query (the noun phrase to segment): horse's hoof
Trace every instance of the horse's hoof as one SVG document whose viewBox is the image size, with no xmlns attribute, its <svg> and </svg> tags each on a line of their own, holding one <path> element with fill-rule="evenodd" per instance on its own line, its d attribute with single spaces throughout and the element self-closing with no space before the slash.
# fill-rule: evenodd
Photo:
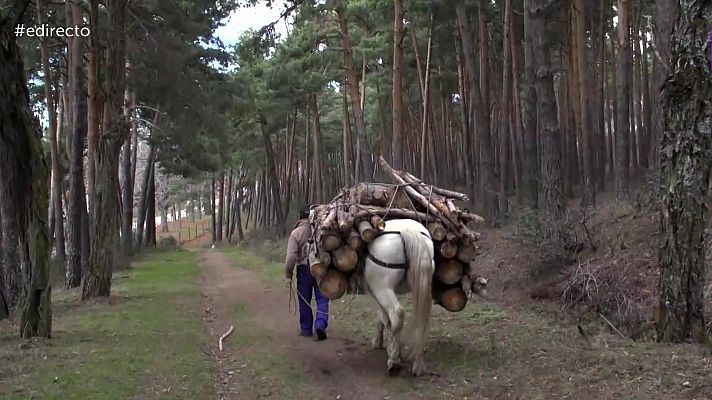
<svg viewBox="0 0 712 400">
<path fill-rule="evenodd" d="M 381 350 L 384 348 L 382 339 L 381 341 L 374 339 L 371 344 L 372 349 L 375 350 Z"/>
<path fill-rule="evenodd" d="M 398 363 L 394 363 L 396 364 L 389 365 L 388 368 L 388 376 L 391 377 L 395 377 L 399 375 L 401 369 L 401 365 Z"/>
</svg>

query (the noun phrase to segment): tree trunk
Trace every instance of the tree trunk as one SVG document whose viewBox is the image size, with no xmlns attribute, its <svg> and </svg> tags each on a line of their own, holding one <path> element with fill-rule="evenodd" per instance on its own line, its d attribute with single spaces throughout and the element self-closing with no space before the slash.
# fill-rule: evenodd
<svg viewBox="0 0 712 400">
<path fill-rule="evenodd" d="M 150 185 L 151 174 L 155 164 L 156 153 L 157 149 L 155 144 L 151 143 L 149 145 L 149 151 L 143 176 L 141 188 L 141 193 L 137 218 L 137 225 L 134 242 L 137 248 L 141 249 L 144 239 L 144 235 L 145 227 L 149 222 L 147 218 L 147 213 L 149 205 Z M 162 221 L 162 225 L 167 226 L 167 218 Z M 154 119 L 154 123 L 158 122 L 158 112 Z"/>
<path fill-rule="evenodd" d="M 110 296 L 112 270 L 115 258 L 114 250 L 118 225 L 118 202 L 117 189 L 119 185 L 117 177 L 119 153 L 128 133 L 122 117 L 123 95 L 124 91 L 126 56 L 125 58 L 126 45 L 125 26 L 128 0 L 107 0 L 107 10 L 109 22 L 107 29 L 108 43 L 108 57 L 106 65 L 104 115 L 102 125 L 102 135 L 98 143 L 95 156 L 95 182 L 90 231 L 90 257 L 87 276 L 83 286 L 82 299 Z M 93 25 L 95 35 L 98 27 Z"/>
<path fill-rule="evenodd" d="M 20 303 L 20 333 L 22 337 L 42 336 L 51 337 L 51 288 L 49 280 L 49 262 L 51 242 L 47 224 L 47 212 L 49 204 L 48 171 L 36 122 L 32 120 L 32 112 L 29 102 L 29 96 L 21 54 L 11 30 L 21 19 L 30 1 L 16 1 L 13 5 L 0 11 L 0 63 L 0 93 L 4 93 L 0 100 L 0 172 L 0 186 L 4 243 L 14 242 L 10 250 L 18 253 L 23 279 L 23 294 Z M 17 222 L 15 235 L 4 228 L 7 221 Z M 3 263 L 5 272 L 13 269 L 20 264 L 10 265 Z M 15 218 L 8 218 L 7 211 L 12 211 Z M 9 232 L 12 236 L 5 238 Z"/>
<path fill-rule="evenodd" d="M 394 16 L 393 37 L 394 53 L 393 60 L 392 113 L 392 143 L 391 141 L 393 167 L 399 169 L 403 168 L 403 139 L 405 135 L 403 121 L 403 109 L 402 88 L 404 48 L 404 42 L 405 32 L 403 26 L 404 9 L 403 4 L 403 0 L 394 0 Z"/>
<path fill-rule="evenodd" d="M 211 209 L 211 236 L 213 245 L 217 239 L 216 226 L 216 203 L 215 199 L 216 193 L 216 185 L 214 173 L 213 172 L 211 179 L 211 195 L 210 199 Z"/>
<path fill-rule="evenodd" d="M 68 226 L 69 237 L 68 244 L 68 255 L 65 270 L 64 284 L 66 288 L 73 288 L 81 285 L 82 277 L 82 252 L 83 242 L 82 227 L 85 199 L 84 172 L 84 143 L 87 131 L 87 101 L 85 93 L 83 59 L 84 52 L 82 40 L 79 36 L 72 38 L 68 68 L 69 80 L 69 91 L 71 110 L 68 115 L 71 116 L 70 153 L 69 177 Z M 82 19 L 82 13 L 77 5 L 73 4 L 71 13 L 72 19 Z"/>
<path fill-rule="evenodd" d="M 631 51 L 629 33 L 629 15 L 630 7 L 629 0 L 618 0 L 618 39 L 619 49 L 616 74 L 617 103 L 616 130 L 616 160 L 615 171 L 616 185 L 615 196 L 617 200 L 628 200 L 629 194 L 629 169 L 630 165 L 629 144 L 630 126 L 629 122 L 630 96 Z"/>
<path fill-rule="evenodd" d="M 62 266 L 66 259 L 65 244 L 63 211 L 62 202 L 62 177 L 60 161 L 60 156 L 57 135 L 57 114 L 52 93 L 52 75 L 49 63 L 49 48 L 45 37 L 40 40 L 40 47 L 44 80 L 44 91 L 47 108 L 48 120 L 48 129 L 50 145 L 52 178 L 51 193 L 51 208 L 53 211 L 49 218 L 53 221 L 53 230 L 58 263 Z M 44 23 L 44 8 L 46 4 L 46 0 L 36 0 L 37 19 L 40 25 Z"/>
<path fill-rule="evenodd" d="M 133 138 L 136 134 L 137 126 L 136 122 L 132 122 L 132 117 L 133 109 L 136 105 L 136 95 L 132 92 L 128 92 L 126 103 L 132 107 L 132 111 L 125 111 L 125 117 L 127 126 L 131 126 L 131 135 L 128 136 L 123 146 L 123 150 L 122 168 L 124 181 L 122 185 L 122 203 L 123 207 L 121 232 L 122 242 L 122 250 L 125 255 L 130 255 L 132 252 L 133 233 L 132 228 L 133 224 L 134 192 L 134 188 L 132 160 L 132 147 Z"/>
<path fill-rule="evenodd" d="M 712 77 L 710 70 L 709 40 L 712 3 L 689 0 L 680 0 L 680 14 L 676 20 L 671 41 L 671 71 L 663 86 L 663 120 L 664 132 L 661 144 L 661 176 L 664 184 L 663 203 L 660 221 L 660 240 L 659 261 L 661 269 L 658 332 L 659 340 L 669 342 L 682 342 L 689 339 L 707 343 L 704 303 L 707 245 L 705 239 L 705 230 L 708 218 L 708 210 L 706 202 L 712 165 Z"/>
<path fill-rule="evenodd" d="M 541 173 L 542 208 L 546 216 L 557 220 L 562 217 L 566 208 L 561 175 L 561 143 L 559 127 L 557 118 L 549 44 L 546 35 L 547 17 L 551 11 L 548 5 L 548 0 L 529 0 L 529 17 L 532 38 L 534 65 L 536 76 L 537 119 L 538 119 L 541 138 L 541 151 L 540 155 Z"/>
<path fill-rule="evenodd" d="M 500 124 L 499 152 L 500 164 L 499 187 L 499 216 L 502 223 L 508 221 L 508 176 L 511 171 L 511 156 L 510 147 L 514 147 L 514 143 L 510 143 L 510 128 L 509 119 L 512 102 L 511 73 L 511 63 L 512 53 L 510 44 L 511 36 L 512 0 L 505 0 L 504 4 L 503 39 L 503 49 L 502 82 Z"/>
<path fill-rule="evenodd" d="M 218 208 L 216 235 L 216 241 L 221 242 L 223 241 L 222 228 L 224 219 L 225 201 L 225 177 L 224 172 L 221 172 L 219 176 L 218 195 L 219 199 L 216 205 Z"/>
<path fill-rule="evenodd" d="M 269 177 L 271 193 L 272 196 L 277 205 L 275 209 L 277 230 L 280 234 L 283 233 L 284 229 L 285 218 L 281 208 L 281 199 L 279 183 L 276 171 L 275 157 L 274 152 L 269 134 L 265 131 L 265 120 L 262 115 L 260 126 L 264 143 L 266 156 L 266 166 Z M 268 181 L 266 176 L 265 183 Z"/>
<path fill-rule="evenodd" d="M 360 159 L 361 165 L 365 173 L 364 180 L 369 181 L 373 180 L 374 168 L 374 163 L 371 157 L 372 153 L 368 140 L 367 131 L 363 111 L 361 104 L 358 83 L 358 79 L 354 67 L 352 45 L 345 16 L 345 9 L 342 5 L 336 9 L 340 28 L 340 32 L 343 45 L 343 57 L 346 70 L 347 86 L 349 93 L 357 133 Z"/>
<path fill-rule="evenodd" d="M 530 0 L 524 0 L 524 26 L 525 31 L 524 35 L 525 57 L 525 80 L 524 87 L 522 91 L 523 104 L 522 109 L 523 113 L 524 135 L 524 174 L 523 178 L 525 198 L 528 206 L 534 209 L 538 208 L 538 187 L 539 181 L 537 153 L 537 122 L 536 107 L 537 103 L 535 87 L 535 75 L 533 55 L 533 43 L 532 41 L 530 13 L 526 12 L 529 8 L 529 4 Z"/>
<path fill-rule="evenodd" d="M 312 139 L 313 141 L 313 155 L 312 159 L 313 163 L 311 181 L 314 189 L 312 198 L 317 202 L 325 201 L 324 164 L 322 156 L 324 152 L 323 148 L 321 126 L 317 98 L 316 94 L 312 93 L 310 97 L 310 104 L 311 112 L 314 118 Z"/>
<path fill-rule="evenodd" d="M 147 201 L 146 224 L 146 236 L 145 245 L 148 246 L 156 247 L 156 228 L 155 224 L 156 216 L 155 176 L 155 161 L 151 168 L 148 186 Z"/>
<path fill-rule="evenodd" d="M 482 191 L 485 200 L 484 204 L 490 221 L 494 223 L 500 219 L 497 210 L 496 181 L 494 170 L 494 165 L 492 157 L 493 151 L 490 135 L 489 110 L 487 106 L 483 101 L 483 93 L 480 88 L 476 73 L 474 61 L 471 52 L 473 48 L 470 29 L 464 0 L 459 0 L 456 7 L 458 27 L 462 43 L 462 54 L 466 68 L 470 99 L 474 112 L 474 121 L 471 121 L 471 126 L 476 126 L 479 137 L 480 149 L 479 160 L 482 177 L 481 181 Z"/>
<path fill-rule="evenodd" d="M 582 203 L 585 206 L 595 206 L 596 202 L 596 192 L 593 156 L 592 127 L 591 108 L 590 110 L 591 98 L 589 91 L 590 86 L 588 81 L 589 73 L 589 65 L 590 59 L 587 52 L 586 21 L 584 2 L 583 0 L 574 0 L 573 5 L 573 16 L 575 32 L 574 60 L 577 63 L 578 93 L 579 108 L 581 116 L 581 128 L 583 168 Z"/>
<path fill-rule="evenodd" d="M 654 94 L 653 103 L 652 125 L 650 139 L 650 165 L 655 171 L 659 163 L 659 157 L 660 141 L 663 135 L 663 93 L 661 89 L 670 72 L 670 64 L 672 48 L 671 43 L 672 34 L 675 22 L 679 13 L 679 5 L 677 0 L 655 0 L 656 10 L 654 29 L 654 42 L 655 46 L 654 56 L 656 60 L 653 78 L 653 89 Z"/>
</svg>

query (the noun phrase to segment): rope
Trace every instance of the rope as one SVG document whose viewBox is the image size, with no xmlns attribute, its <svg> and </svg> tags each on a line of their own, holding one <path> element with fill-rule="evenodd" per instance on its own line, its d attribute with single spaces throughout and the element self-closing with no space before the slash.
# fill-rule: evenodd
<svg viewBox="0 0 712 400">
<path fill-rule="evenodd" d="M 290 298 L 293 296 L 291 292 L 296 292 L 297 296 L 310 308 L 312 312 L 323 314 L 327 316 L 327 318 L 329 317 L 329 313 L 327 312 L 323 312 L 319 310 L 312 306 L 310 301 L 308 301 L 303 297 L 299 291 L 295 289 L 290 285 Z M 296 308 L 295 310 L 295 316 L 296 314 Z"/>
</svg>

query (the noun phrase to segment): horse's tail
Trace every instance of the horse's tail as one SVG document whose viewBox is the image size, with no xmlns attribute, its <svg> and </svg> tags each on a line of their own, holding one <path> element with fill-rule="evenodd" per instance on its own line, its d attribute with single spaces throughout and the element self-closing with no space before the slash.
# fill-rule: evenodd
<svg viewBox="0 0 712 400">
<path fill-rule="evenodd" d="M 432 307 L 431 289 L 434 270 L 432 241 L 419 230 L 411 228 L 405 228 L 400 233 L 403 241 L 408 262 L 408 281 L 411 288 L 414 306 L 413 319 L 408 325 L 410 339 L 412 342 L 409 354 L 411 359 L 423 353 L 428 334 L 429 323 Z"/>
</svg>

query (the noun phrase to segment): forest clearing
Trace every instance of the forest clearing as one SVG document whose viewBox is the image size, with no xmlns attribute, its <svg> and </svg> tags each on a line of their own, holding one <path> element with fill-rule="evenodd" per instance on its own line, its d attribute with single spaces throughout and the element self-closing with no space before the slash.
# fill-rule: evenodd
<svg viewBox="0 0 712 400">
<path fill-rule="evenodd" d="M 461 399 L 712 399 L 712 301 L 709 203 L 712 171 L 712 2 L 692 0 L 174 0 L 0 0 L 0 398 L 15 399 Z"/>
</svg>

